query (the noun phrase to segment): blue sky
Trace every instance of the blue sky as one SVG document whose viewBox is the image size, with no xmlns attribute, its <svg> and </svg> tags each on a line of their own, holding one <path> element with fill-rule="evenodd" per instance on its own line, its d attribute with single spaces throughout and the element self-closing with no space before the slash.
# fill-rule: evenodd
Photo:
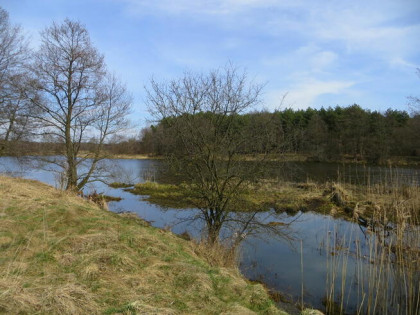
<svg viewBox="0 0 420 315">
<path fill-rule="evenodd" d="M 89 31 L 94 44 L 105 56 L 109 69 L 116 72 L 134 96 L 134 110 L 132 119 L 136 125 L 144 126 L 149 115 L 144 104 L 144 87 L 152 76 L 160 81 L 180 76 L 185 70 L 205 71 L 223 66 L 229 61 L 238 66 L 246 69 L 250 77 L 257 82 L 266 84 L 264 91 L 264 108 L 271 110 L 279 108 L 282 96 L 288 93 L 282 107 L 300 108 L 358 104 L 365 108 L 383 111 L 389 108 L 408 110 L 408 95 L 420 96 L 420 78 L 415 69 L 420 67 L 420 0 L 366 0 L 362 1 L 306 0 L 153 0 L 0 0 L 0 6 L 9 12 L 11 21 L 22 26 L 31 39 L 31 46 L 35 48 L 39 45 L 39 32 L 54 21 L 59 22 L 67 17 L 84 23 Z"/>
</svg>

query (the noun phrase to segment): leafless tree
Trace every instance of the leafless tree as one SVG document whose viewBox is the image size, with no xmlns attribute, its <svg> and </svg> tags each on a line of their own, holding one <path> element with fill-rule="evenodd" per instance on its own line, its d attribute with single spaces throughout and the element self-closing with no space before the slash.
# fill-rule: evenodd
<svg viewBox="0 0 420 315">
<path fill-rule="evenodd" d="M 420 96 L 410 96 L 409 98 L 408 96 L 409 104 L 409 108 L 412 115 L 420 115 Z M 418 68 L 416 69 L 417 75 L 420 79 L 420 68 Z"/>
<path fill-rule="evenodd" d="M 233 215 L 237 211 L 242 211 L 241 193 L 248 189 L 250 184 L 258 179 L 263 168 L 263 162 L 276 139 L 272 132 L 266 132 L 263 125 L 256 133 L 241 134 L 244 128 L 239 128 L 240 114 L 245 113 L 260 103 L 262 85 L 250 83 L 247 74 L 230 65 L 226 67 L 213 71 L 208 74 L 199 74 L 187 73 L 180 79 L 162 83 L 152 80 L 150 86 L 146 88 L 150 112 L 165 130 L 163 136 L 170 165 L 187 176 L 189 180 L 187 184 L 200 211 L 199 217 L 204 220 L 207 226 L 208 240 L 213 243 L 218 240 L 221 229 L 224 223 L 242 218 L 241 222 L 246 226 L 257 226 L 254 220 L 256 216 L 249 213 L 245 216 Z M 244 161 L 241 151 L 246 142 L 261 142 L 261 137 L 265 137 L 264 142 L 268 145 L 248 162 Z"/>
<path fill-rule="evenodd" d="M 415 155 L 420 155 L 420 140 L 419 136 L 420 132 L 420 96 L 412 96 L 408 97 L 409 103 L 409 107 L 411 114 L 410 129 L 409 138 L 410 138 L 409 142 L 413 149 Z M 420 68 L 417 68 L 417 74 L 420 79 Z"/>
<path fill-rule="evenodd" d="M 42 39 L 41 47 L 35 55 L 32 67 L 33 83 L 34 90 L 39 92 L 40 97 L 31 98 L 33 106 L 40 111 L 32 116 L 40 123 L 43 136 L 47 134 L 55 137 L 63 143 L 65 159 L 49 160 L 64 169 L 65 179 L 65 188 L 69 190 L 80 190 L 89 182 L 95 179 L 94 173 L 98 166 L 98 162 L 103 159 L 103 147 L 108 137 L 120 131 L 127 126 L 126 118 L 131 106 L 131 98 L 126 89 L 115 76 L 107 74 L 104 58 L 92 44 L 87 30 L 82 24 L 67 19 L 61 24 L 54 24 L 46 29 L 41 33 Z M 88 141 L 94 144 L 92 152 L 86 153 L 81 150 L 82 144 Z"/>
<path fill-rule="evenodd" d="M 0 7 L 0 153 L 6 152 L 11 141 L 17 141 L 27 136 L 29 130 L 28 125 L 30 121 L 26 114 L 28 110 L 28 104 L 23 91 L 27 77 L 26 74 L 27 70 L 26 66 L 30 57 L 30 53 L 20 27 L 14 26 L 10 23 L 8 13 Z"/>
</svg>

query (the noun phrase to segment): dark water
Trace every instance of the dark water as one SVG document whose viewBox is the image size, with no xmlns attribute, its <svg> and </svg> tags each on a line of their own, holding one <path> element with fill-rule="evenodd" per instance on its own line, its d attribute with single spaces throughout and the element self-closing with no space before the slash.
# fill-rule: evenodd
<svg viewBox="0 0 420 315">
<path fill-rule="evenodd" d="M 363 231 L 356 225 L 347 221 L 313 213 L 301 213 L 291 216 L 270 211 L 258 214 L 260 220 L 267 223 L 273 221 L 291 223 L 290 228 L 284 231 L 289 237 L 274 237 L 270 234 L 262 233 L 246 237 L 241 246 L 240 270 L 248 279 L 263 281 L 269 288 L 285 292 L 293 299 L 297 300 L 301 295 L 303 282 L 303 296 L 304 302 L 321 309 L 323 308 L 321 301 L 326 295 L 326 284 L 329 272 L 327 267 L 330 254 L 327 244 L 347 238 L 348 244 L 364 237 Z M 123 198 L 118 202 L 109 202 L 110 211 L 133 211 L 156 227 L 169 228 L 177 234 L 186 231 L 195 237 L 199 237 L 203 227 L 203 221 L 184 221 L 198 212 L 196 209 L 179 210 L 162 208 L 144 201 L 142 196 L 137 196 L 120 189 L 113 189 L 102 183 L 97 182 L 89 185 L 86 190 L 101 192 L 108 195 Z M 372 180 L 387 180 L 396 174 L 401 175 L 405 183 L 419 183 L 419 174 L 416 169 L 395 169 L 391 171 L 385 168 L 356 166 L 349 167 L 335 164 L 309 163 L 300 163 L 293 166 L 289 165 L 285 169 L 291 172 L 282 174 L 284 179 L 305 181 L 309 179 L 317 181 L 333 180 L 341 176 L 346 182 L 367 183 Z M 119 177 L 114 180 L 135 183 L 147 180 L 155 180 L 159 175 L 160 162 L 152 160 L 109 160 L 105 167 L 116 172 Z M 30 159 L 21 164 L 16 158 L 1 157 L 0 162 L 0 173 L 34 179 L 57 186 L 58 178 L 53 169 L 45 170 L 36 169 L 32 163 L 36 158 Z M 336 269 L 336 278 L 345 279 L 350 285 L 356 271 L 356 261 L 350 257 L 345 275 Z M 354 299 L 349 298 L 347 310 L 355 311 Z"/>
<path fill-rule="evenodd" d="M 388 167 L 358 164 L 346 164 L 318 162 L 274 162 L 266 162 L 264 177 L 278 179 L 283 181 L 300 182 L 313 181 L 319 183 L 324 183 L 329 181 L 346 183 L 360 185 L 372 185 L 376 183 L 398 185 L 420 185 L 420 168 L 398 167 Z M 162 170 L 165 168 L 159 167 L 159 162 L 156 161 L 155 167 L 144 172 L 158 181 L 171 182 L 178 182 L 184 179 L 182 175 L 174 176 L 168 171 Z M 255 163 L 253 162 L 243 162 L 246 169 L 246 163 Z M 253 167 L 248 168 L 253 170 Z"/>
<path fill-rule="evenodd" d="M 336 163 L 314 162 L 269 162 L 267 166 L 268 171 L 266 176 L 286 181 L 297 182 L 313 181 L 320 183 L 324 183 L 328 181 L 341 182 L 360 185 L 368 185 L 378 183 L 409 184 L 420 185 L 420 169 L 400 167 L 388 167 L 358 164 L 344 164 Z"/>
</svg>

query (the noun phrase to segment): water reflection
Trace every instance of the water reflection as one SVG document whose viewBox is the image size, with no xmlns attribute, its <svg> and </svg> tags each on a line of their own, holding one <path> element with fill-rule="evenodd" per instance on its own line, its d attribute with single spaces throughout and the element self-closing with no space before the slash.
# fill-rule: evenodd
<svg viewBox="0 0 420 315">
<path fill-rule="evenodd" d="M 328 275 L 327 263 L 331 256 L 330 250 L 334 247 L 336 242 L 345 239 L 350 246 L 358 239 L 363 239 L 365 236 L 359 226 L 341 219 L 335 219 L 328 216 L 307 212 L 289 216 L 285 213 L 279 214 L 273 211 L 257 214 L 258 220 L 265 223 L 278 222 L 291 223 L 288 233 L 293 232 L 293 238 L 279 238 L 261 229 L 248 234 L 241 246 L 240 268 L 243 274 L 250 279 L 263 281 L 270 288 L 289 293 L 296 298 L 300 296 L 302 281 L 304 288 L 304 301 L 316 307 L 322 308 L 322 299 L 327 295 L 326 286 Z M 120 189 L 111 188 L 100 181 L 89 185 L 87 189 L 122 198 L 120 202 L 110 202 L 109 207 L 112 212 L 127 211 L 134 212 L 157 227 L 164 228 L 170 228 L 174 232 L 179 234 L 187 231 L 193 237 L 199 238 L 205 222 L 188 219 L 197 215 L 198 209 L 188 209 L 180 210 L 163 208 L 146 202 L 142 196 L 135 195 Z M 158 179 L 160 162 L 152 160 L 107 160 L 107 167 L 115 173 L 114 181 L 134 183 Z M 34 167 L 34 158 L 29 158 L 23 163 L 15 158 L 1 157 L 0 162 L 0 172 L 10 175 L 39 180 L 48 184 L 57 186 L 57 179 L 52 172 Z M 337 270 L 336 278 L 345 279 L 347 284 L 352 285 L 357 271 L 356 260 L 350 256 L 347 262 L 348 266 L 346 273 L 342 275 L 341 270 Z M 322 176 L 333 178 L 337 173 L 336 165 L 329 164 L 324 167 L 322 174 L 316 173 L 310 176 L 317 176 L 320 181 Z M 417 170 L 409 169 L 397 169 L 398 174 L 419 180 Z M 319 170 L 320 163 L 316 163 L 317 168 L 312 164 L 306 165 L 304 171 L 301 170 L 301 180 L 306 180 L 310 175 L 312 168 Z M 372 168 L 368 174 L 378 174 L 381 179 L 393 176 L 384 169 Z M 354 310 L 354 304 L 355 298 L 349 298 L 349 310 Z M 234 226 L 225 227 L 224 235 L 235 230 Z M 348 177 L 351 182 L 360 177 L 360 173 Z M 303 276 L 301 261 L 303 255 Z M 303 250 L 299 249 L 302 240 Z M 303 169 L 303 165 L 297 166 Z"/>
</svg>

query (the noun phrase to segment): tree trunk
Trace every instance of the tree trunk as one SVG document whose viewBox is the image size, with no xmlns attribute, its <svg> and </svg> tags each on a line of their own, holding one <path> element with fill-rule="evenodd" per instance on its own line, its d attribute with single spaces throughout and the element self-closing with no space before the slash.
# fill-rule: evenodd
<svg viewBox="0 0 420 315">
<path fill-rule="evenodd" d="M 208 242 L 211 244 L 218 242 L 219 238 L 220 231 L 221 227 L 221 224 L 217 223 L 209 223 L 208 221 L 207 225 L 208 229 Z"/>
<path fill-rule="evenodd" d="M 67 167 L 66 171 L 67 175 L 67 181 L 66 190 L 77 190 L 77 166 L 75 157 L 73 144 L 71 136 L 71 123 L 70 119 L 71 115 L 71 111 L 67 117 L 67 121 L 65 131 L 65 139 L 66 151 Z M 71 104 L 69 107 L 69 112 L 71 109 Z"/>
<path fill-rule="evenodd" d="M 78 190 L 77 185 L 77 171 L 76 162 L 74 158 L 70 156 L 67 156 L 67 167 L 68 167 L 66 171 L 67 173 L 67 181 L 66 190 Z"/>
</svg>

